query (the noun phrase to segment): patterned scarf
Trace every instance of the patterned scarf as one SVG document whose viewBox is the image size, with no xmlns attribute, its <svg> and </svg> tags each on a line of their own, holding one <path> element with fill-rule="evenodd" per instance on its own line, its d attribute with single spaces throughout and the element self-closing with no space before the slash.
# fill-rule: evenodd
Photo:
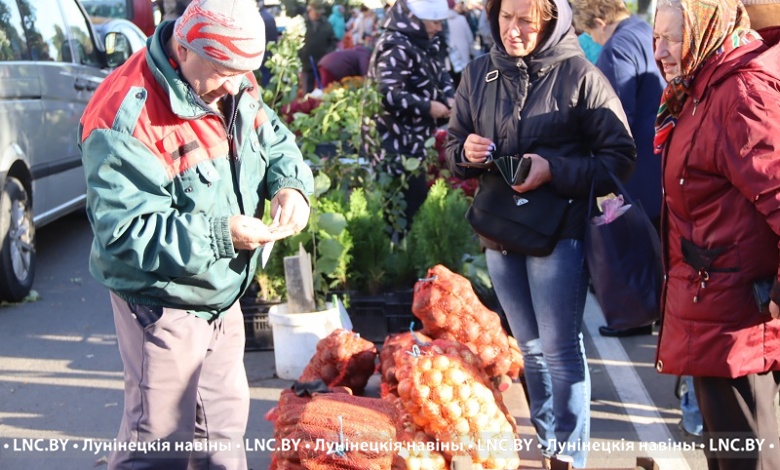
<svg viewBox="0 0 780 470">
<path fill-rule="evenodd" d="M 709 59 L 755 40 L 761 40 L 760 36 L 750 28 L 750 24 L 745 8 L 739 0 L 682 0 L 683 28 L 681 59 L 681 75 L 670 81 L 663 92 L 655 124 L 654 153 L 660 154 L 676 123 L 697 73 Z"/>
</svg>

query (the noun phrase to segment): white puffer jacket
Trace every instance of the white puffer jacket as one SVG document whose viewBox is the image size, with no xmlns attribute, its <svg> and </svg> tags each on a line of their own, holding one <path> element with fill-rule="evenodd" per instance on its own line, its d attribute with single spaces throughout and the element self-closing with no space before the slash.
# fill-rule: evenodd
<svg viewBox="0 0 780 470">
<path fill-rule="evenodd" d="M 463 71 L 468 63 L 472 59 L 474 41 L 474 37 L 468 22 L 465 17 L 454 10 L 450 9 L 447 21 L 449 32 L 447 40 L 449 58 L 454 72 L 459 73 Z"/>
</svg>

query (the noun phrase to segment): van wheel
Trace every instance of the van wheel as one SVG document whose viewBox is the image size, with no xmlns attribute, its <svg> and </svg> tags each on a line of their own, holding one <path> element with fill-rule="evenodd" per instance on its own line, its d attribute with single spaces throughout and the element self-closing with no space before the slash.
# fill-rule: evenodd
<svg viewBox="0 0 780 470">
<path fill-rule="evenodd" d="M 23 300 L 29 293 L 32 287 L 36 264 L 36 256 L 34 244 L 35 236 L 35 230 L 32 220 L 32 213 L 31 202 L 25 189 L 18 179 L 8 176 L 0 198 L 0 297 L 5 300 L 16 302 Z"/>
</svg>

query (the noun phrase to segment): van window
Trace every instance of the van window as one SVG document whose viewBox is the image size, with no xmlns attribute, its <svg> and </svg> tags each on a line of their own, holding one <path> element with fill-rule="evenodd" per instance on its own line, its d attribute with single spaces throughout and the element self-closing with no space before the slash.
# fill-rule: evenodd
<svg viewBox="0 0 780 470">
<path fill-rule="evenodd" d="M 84 15 L 74 0 L 67 0 L 62 3 L 64 14 L 67 21 L 70 26 L 71 34 L 74 39 L 75 53 L 77 53 L 76 62 L 85 65 L 90 65 L 100 67 L 98 52 L 95 48 L 92 38 L 90 28 Z"/>
<path fill-rule="evenodd" d="M 10 61 L 29 60 L 29 54 L 20 16 L 15 0 L 0 0 L 0 61 Z"/>
<path fill-rule="evenodd" d="M 28 37 L 32 60 L 43 61 L 59 61 L 70 62 L 72 57 L 68 41 L 68 31 L 59 13 L 59 7 L 56 0 L 37 0 L 34 5 L 28 0 L 20 0 L 19 5 L 24 24 L 28 26 Z"/>
</svg>

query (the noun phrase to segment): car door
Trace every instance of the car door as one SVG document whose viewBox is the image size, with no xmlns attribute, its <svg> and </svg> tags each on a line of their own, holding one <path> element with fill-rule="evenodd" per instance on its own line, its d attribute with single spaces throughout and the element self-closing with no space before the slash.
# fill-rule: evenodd
<svg viewBox="0 0 780 470">
<path fill-rule="evenodd" d="M 41 102 L 43 109 L 43 123 L 38 133 L 39 137 L 30 161 L 33 191 L 33 216 L 36 227 L 42 225 L 84 205 L 86 188 L 78 145 L 77 132 L 79 121 L 87 103 L 107 72 L 101 69 L 99 52 L 86 16 L 76 0 L 18 0 L 20 4 L 27 3 L 28 17 L 25 24 L 30 25 L 28 33 L 34 39 L 32 50 L 41 84 Z"/>
<path fill-rule="evenodd" d="M 0 0 L 0 172 L 6 173 L 14 162 L 26 158 L 30 151 L 30 147 L 35 139 L 34 132 L 42 126 L 42 109 L 39 101 L 40 93 L 40 83 L 37 76 L 37 70 L 31 58 L 20 12 L 15 0 Z"/>
</svg>

